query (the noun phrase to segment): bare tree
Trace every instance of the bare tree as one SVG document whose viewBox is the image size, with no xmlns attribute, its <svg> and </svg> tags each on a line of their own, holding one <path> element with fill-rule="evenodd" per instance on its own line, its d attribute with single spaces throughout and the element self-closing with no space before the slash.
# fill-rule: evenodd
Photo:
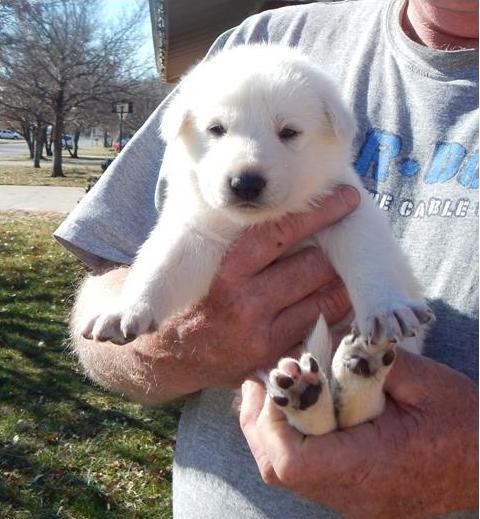
<svg viewBox="0 0 480 519">
<path fill-rule="evenodd" d="M 112 103 L 126 97 L 133 103 L 133 112 L 124 119 L 124 127 L 125 135 L 134 134 L 142 125 L 173 87 L 163 84 L 158 77 L 148 77 L 137 81 L 129 81 L 127 86 L 119 85 L 115 95 L 110 95 L 90 103 L 82 108 L 73 110 L 66 122 L 66 126 L 73 137 L 73 145 L 72 156 L 78 156 L 78 150 L 76 145 L 81 131 L 93 127 L 102 129 L 104 136 L 104 147 L 111 146 L 111 142 L 106 136 L 114 137 L 118 135 L 119 129 L 119 122 L 118 115 L 112 112 Z M 122 92 L 121 97 L 117 93 Z"/>
<path fill-rule="evenodd" d="M 4 111 L 23 113 L 30 111 L 30 116 L 35 119 L 33 107 L 42 112 L 41 122 L 36 127 L 44 126 L 49 121 L 53 126 L 53 165 L 52 176 L 64 176 L 62 166 L 62 139 L 65 123 L 73 111 L 85 109 L 94 102 L 125 94 L 130 87 L 134 87 L 146 69 L 135 60 L 135 49 L 137 45 L 140 15 L 136 12 L 131 18 L 114 28 L 105 28 L 99 21 L 99 0 L 20 0 L 7 5 L 12 22 L 0 32 L 0 46 L 4 49 L 0 54 L 0 104 Z M 36 134 L 40 140 L 44 132 Z"/>
<path fill-rule="evenodd" d="M 137 81 L 134 85 L 130 85 L 129 90 L 128 101 L 133 102 L 133 112 L 125 116 L 123 123 L 124 135 L 133 135 L 143 124 L 172 88 L 161 82 L 159 78 L 151 77 Z M 118 114 L 112 113 L 111 102 L 107 110 L 99 108 L 97 111 L 98 117 L 98 125 L 107 130 L 109 134 L 115 136 L 119 134 L 119 123 Z M 104 108 L 107 103 L 102 103 Z"/>
<path fill-rule="evenodd" d="M 133 112 L 125 120 L 125 130 L 131 133 L 133 133 L 142 126 L 145 121 L 158 105 L 166 96 L 171 91 L 173 87 L 161 82 L 159 78 L 155 77 L 151 77 L 138 82 L 134 89 L 132 89 L 132 94 L 128 99 L 133 102 Z"/>
</svg>

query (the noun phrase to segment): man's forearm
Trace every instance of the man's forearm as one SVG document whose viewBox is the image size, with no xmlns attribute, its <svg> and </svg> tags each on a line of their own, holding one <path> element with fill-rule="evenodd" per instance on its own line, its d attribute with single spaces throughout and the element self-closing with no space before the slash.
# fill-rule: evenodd
<svg viewBox="0 0 480 519">
<path fill-rule="evenodd" d="M 163 403 L 196 391 L 202 388 L 198 369 L 193 369 L 193 362 L 183 356 L 180 360 L 173 350 L 174 337 L 170 334 L 171 340 L 157 333 L 142 336 L 132 343 L 122 346 L 115 345 L 111 343 L 101 343 L 85 339 L 81 335 L 81 328 L 84 322 L 92 313 L 92 309 L 108 305 L 119 293 L 128 272 L 128 268 L 120 268 L 101 275 L 88 277 L 80 290 L 72 316 L 71 326 L 72 346 L 89 378 L 106 388 L 121 393 L 142 404 L 154 405 Z"/>
</svg>

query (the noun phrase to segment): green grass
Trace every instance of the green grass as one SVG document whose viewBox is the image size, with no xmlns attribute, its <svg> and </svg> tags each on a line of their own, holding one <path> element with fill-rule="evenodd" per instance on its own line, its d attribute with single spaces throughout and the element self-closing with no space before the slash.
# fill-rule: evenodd
<svg viewBox="0 0 480 519">
<path fill-rule="evenodd" d="M 52 161 L 51 157 L 40 162 L 40 168 L 34 168 L 32 160 L 26 155 L 22 156 L 8 157 L 0 156 L 0 185 L 58 186 L 75 187 L 79 187 L 86 188 L 89 184 L 89 179 L 93 177 L 99 177 L 102 172 L 100 165 L 101 161 L 107 158 L 114 158 L 116 154 L 111 149 L 100 147 L 87 147 L 79 149 L 79 159 L 71 158 L 67 151 L 63 149 L 63 170 L 66 177 L 51 177 L 52 165 Z M 26 161 L 30 165 L 25 165 Z"/>
<path fill-rule="evenodd" d="M 59 221 L 59 216 L 21 213 L 0 213 L 0 362 L 0 519 L 96 518 L 171 518 L 170 492 L 172 455 L 179 409 L 176 404 L 159 410 L 149 410 L 102 391 L 86 382 L 66 347 L 66 331 L 69 307 L 75 287 L 84 274 L 83 267 L 49 237 Z"/>
<path fill-rule="evenodd" d="M 56 186 L 77 187 L 85 188 L 87 186 L 89 177 L 100 175 L 101 171 L 99 167 L 88 167 L 81 166 L 73 167 L 65 166 L 64 171 L 65 177 L 51 177 L 51 165 L 42 164 L 42 168 L 33 168 L 33 166 L 28 166 L 16 165 L 13 163 L 7 166 L 0 164 L 0 185 Z"/>
<path fill-rule="evenodd" d="M 78 153 L 80 158 L 87 157 L 114 157 L 116 154 L 112 148 L 106 148 L 102 146 L 82 146 L 78 149 Z M 66 158 L 70 157 L 69 156 L 68 151 L 64 150 L 62 155 Z"/>
</svg>

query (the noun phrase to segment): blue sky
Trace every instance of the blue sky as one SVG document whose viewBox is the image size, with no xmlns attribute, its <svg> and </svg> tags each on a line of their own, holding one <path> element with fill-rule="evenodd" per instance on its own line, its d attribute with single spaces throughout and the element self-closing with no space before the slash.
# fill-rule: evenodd
<svg viewBox="0 0 480 519">
<path fill-rule="evenodd" d="M 102 0 L 103 6 L 103 15 L 106 22 L 111 22 L 120 21 L 125 16 L 131 15 L 139 6 L 143 6 L 142 11 L 144 14 L 144 19 L 142 22 L 142 33 L 144 42 L 139 51 L 139 57 L 143 60 L 148 60 L 154 69 L 155 67 L 154 53 L 149 10 L 148 0 Z"/>
</svg>

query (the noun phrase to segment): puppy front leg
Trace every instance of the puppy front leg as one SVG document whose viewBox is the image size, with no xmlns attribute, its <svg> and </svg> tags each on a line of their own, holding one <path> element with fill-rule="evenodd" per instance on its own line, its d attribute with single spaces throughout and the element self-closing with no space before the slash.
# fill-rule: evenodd
<svg viewBox="0 0 480 519">
<path fill-rule="evenodd" d="M 349 215 L 340 222 L 317 234 L 319 244 L 328 256 L 334 267 L 346 285 L 355 313 L 355 324 L 358 331 L 369 343 L 398 342 L 402 339 L 418 335 L 422 326 L 433 319 L 433 313 L 420 296 L 417 285 L 406 258 L 393 237 L 387 221 L 376 207 L 366 192 L 362 191 L 362 201 L 356 211 Z M 415 349 L 420 353 L 421 345 L 420 339 Z"/>
<path fill-rule="evenodd" d="M 84 327 L 83 336 L 99 341 L 109 341 L 120 344 L 130 342 L 140 335 L 158 328 L 165 320 L 207 294 L 212 280 L 226 248 L 225 243 L 210 240 L 194 232 L 190 228 L 177 225 L 170 225 L 167 219 L 158 224 L 140 250 L 129 272 L 119 300 L 108 312 L 97 311 Z"/>
</svg>

